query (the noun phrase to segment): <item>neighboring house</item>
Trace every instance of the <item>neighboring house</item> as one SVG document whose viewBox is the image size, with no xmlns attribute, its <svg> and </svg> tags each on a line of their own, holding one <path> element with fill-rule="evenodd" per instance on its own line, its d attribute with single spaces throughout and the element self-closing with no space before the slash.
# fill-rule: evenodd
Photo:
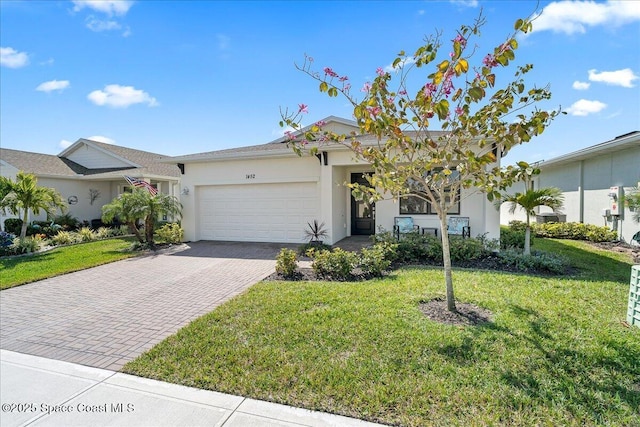
<svg viewBox="0 0 640 427">
<path fill-rule="evenodd" d="M 430 212 L 428 204 L 383 200 L 372 206 L 354 200 L 344 183 L 362 179 L 362 174 L 372 171 L 367 164 L 356 161 L 351 151 L 339 145 L 322 146 L 320 155 L 299 157 L 286 145 L 284 137 L 266 144 L 209 152 L 170 158 L 184 171 L 181 178 L 183 213 L 182 223 L 187 241 L 208 240 L 303 243 L 307 224 L 315 219 L 324 223 L 328 233 L 325 243 L 332 244 L 348 236 L 359 234 L 373 234 L 381 228 L 392 231 L 395 216 L 412 216 L 418 226 L 440 228 L 437 215 Z M 469 217 L 472 236 L 487 233 L 489 238 L 499 238 L 499 213 L 482 193 L 463 190 L 460 205 L 451 216 Z M 358 129 L 355 122 L 331 116 L 325 120 L 325 129 L 347 134 Z M 358 139 L 364 144 L 375 144 L 374 137 L 364 136 Z"/>
<path fill-rule="evenodd" d="M 640 132 L 635 131 L 596 145 L 539 163 L 541 173 L 533 181 L 534 188 L 556 187 L 562 190 L 565 198 L 563 210 L 567 222 L 580 222 L 602 226 L 606 225 L 618 231 L 621 238 L 628 242 L 640 229 L 640 224 L 633 222 L 631 212 L 612 197 L 609 196 L 611 187 L 623 187 L 622 194 L 640 186 Z M 503 205 L 501 209 L 501 223 L 506 224 L 513 219 L 524 220 L 525 214 L 522 210 L 511 216 L 507 211 L 507 207 Z M 605 216 L 607 210 L 611 211 L 614 204 L 622 208 L 620 216 Z M 522 185 L 512 188 L 513 192 L 522 191 Z M 546 208 L 541 208 L 540 213 L 551 211 Z"/>
<path fill-rule="evenodd" d="M 147 181 L 161 192 L 176 196 L 179 186 L 180 172 L 177 166 L 161 162 L 167 156 L 84 139 L 80 139 L 56 156 L 9 149 L 0 148 L 0 175 L 15 179 L 18 170 L 34 174 L 38 179 L 38 185 L 56 189 L 68 204 L 68 213 L 82 221 L 89 221 L 101 218 L 101 207 L 130 188 L 130 184 L 125 180 L 124 175 Z M 46 220 L 45 214 L 35 217 L 31 216 L 30 220 Z M 0 216 L 2 224 L 7 216 Z"/>
</svg>

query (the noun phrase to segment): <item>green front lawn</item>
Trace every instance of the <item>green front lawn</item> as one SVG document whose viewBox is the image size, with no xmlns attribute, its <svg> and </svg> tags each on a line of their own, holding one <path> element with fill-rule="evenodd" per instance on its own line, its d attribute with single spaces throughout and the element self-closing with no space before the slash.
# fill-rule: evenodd
<svg viewBox="0 0 640 427">
<path fill-rule="evenodd" d="M 30 256 L 26 256 L 6 258 L 0 258 L 0 289 L 5 289 L 43 279 L 104 264 L 131 257 L 137 255 L 133 252 L 124 251 L 130 247 L 134 240 L 130 237 L 122 237 L 56 248 L 47 252 Z"/>
<path fill-rule="evenodd" d="M 448 326 L 428 320 L 419 309 L 420 302 L 444 294 L 443 273 L 437 268 L 404 268 L 383 279 L 354 283 L 306 282 L 263 282 L 186 327 L 123 368 L 125 372 L 182 384 L 391 424 L 409 426 L 444 425 L 640 425 L 640 328 L 627 328 L 622 323 L 626 314 L 630 262 L 617 254 L 596 251 L 587 245 L 536 239 L 536 249 L 553 248 L 560 250 L 585 272 L 581 277 L 553 278 L 491 272 L 454 271 L 457 299 L 487 308 L 495 315 L 492 323 L 475 327 Z"/>
</svg>

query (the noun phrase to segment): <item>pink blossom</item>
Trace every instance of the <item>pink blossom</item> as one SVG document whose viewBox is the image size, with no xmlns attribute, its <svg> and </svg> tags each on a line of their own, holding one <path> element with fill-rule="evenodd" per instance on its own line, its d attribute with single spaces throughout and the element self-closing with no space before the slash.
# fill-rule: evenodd
<svg viewBox="0 0 640 427">
<path fill-rule="evenodd" d="M 293 132 L 291 131 L 285 131 L 284 133 L 286 137 L 290 140 L 294 140 L 295 138 L 295 136 Z"/>
<path fill-rule="evenodd" d="M 325 67 L 324 69 L 325 75 L 328 75 L 332 77 L 337 77 L 338 75 L 337 73 L 333 71 L 330 67 Z"/>
<path fill-rule="evenodd" d="M 446 77 L 443 83 L 443 90 L 446 96 L 449 96 L 452 92 L 454 88 L 454 86 L 450 77 Z"/>
<path fill-rule="evenodd" d="M 453 42 L 459 42 L 460 44 L 463 48 L 466 46 L 467 40 L 460 34 L 459 34 L 454 38 Z"/>
<path fill-rule="evenodd" d="M 498 65 L 498 63 L 493 55 L 489 54 L 488 53 L 482 61 L 485 66 L 489 68 L 490 68 L 494 67 Z"/>
<path fill-rule="evenodd" d="M 430 98 L 437 89 L 437 87 L 435 84 L 431 83 L 428 83 L 424 86 L 423 91 L 425 96 Z"/>
<path fill-rule="evenodd" d="M 308 113 L 308 105 L 303 104 L 299 104 L 299 113 Z"/>
<path fill-rule="evenodd" d="M 316 121 L 316 126 L 321 127 L 325 126 L 326 124 L 326 122 L 322 120 L 321 120 L 317 122 Z"/>
<path fill-rule="evenodd" d="M 371 84 L 370 82 L 366 82 L 361 90 L 361 92 L 365 92 L 367 93 L 369 92 L 371 88 Z"/>
<path fill-rule="evenodd" d="M 450 52 L 449 54 L 450 58 L 454 58 L 455 54 L 454 52 Z"/>
<path fill-rule="evenodd" d="M 387 99 L 387 103 L 392 104 L 395 102 L 395 98 L 393 97 L 388 97 Z"/>
<path fill-rule="evenodd" d="M 339 76 L 339 81 L 343 82 L 348 80 L 349 79 L 348 76 L 341 76 L 340 78 Z"/>
<path fill-rule="evenodd" d="M 457 107 L 456 107 L 455 111 L 456 115 L 461 116 L 464 114 L 464 110 L 459 106 Z"/>
<path fill-rule="evenodd" d="M 376 74 L 379 76 L 384 76 L 385 74 L 384 70 L 380 67 L 379 66 L 376 70 Z"/>
<path fill-rule="evenodd" d="M 347 83 L 343 85 L 343 89 L 344 91 L 348 91 L 351 87 L 351 84 L 349 83 Z"/>
<path fill-rule="evenodd" d="M 399 91 L 398 94 L 403 96 L 407 95 L 407 91 L 403 89 Z"/>
<path fill-rule="evenodd" d="M 375 117 L 381 113 L 381 108 L 377 106 L 373 107 L 369 107 L 368 110 L 371 115 Z"/>
</svg>

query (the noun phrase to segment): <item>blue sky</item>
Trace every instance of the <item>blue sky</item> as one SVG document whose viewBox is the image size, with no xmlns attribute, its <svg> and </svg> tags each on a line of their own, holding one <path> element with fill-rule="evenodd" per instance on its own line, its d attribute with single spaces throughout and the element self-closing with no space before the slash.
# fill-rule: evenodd
<svg viewBox="0 0 640 427">
<path fill-rule="evenodd" d="M 342 98 L 328 98 L 317 91 L 317 83 L 294 68 L 308 53 L 320 70 L 326 66 L 349 76 L 354 88 L 374 78 L 376 69 L 390 64 L 401 49 L 412 53 L 428 35 L 442 29 L 445 40 L 451 39 L 461 24 L 470 24 L 482 9 L 487 20 L 473 65 L 509 34 L 516 19 L 533 13 L 535 1 L 328 1 L 324 2 L 120 1 L 0 1 L 0 143 L 1 147 L 56 154 L 81 136 L 172 156 L 268 142 L 281 136 L 279 107 L 297 108 L 300 103 L 309 105 L 308 123 L 333 115 L 351 118 L 351 111 Z M 520 41 L 516 64 L 534 63 L 534 70 L 525 77 L 529 84 L 550 85 L 554 98 L 540 107 L 551 109 L 560 106 L 569 114 L 559 117 L 543 135 L 509 153 L 506 162 L 543 160 L 583 148 L 640 128 L 640 2 L 634 1 L 541 1 L 533 33 Z"/>
</svg>

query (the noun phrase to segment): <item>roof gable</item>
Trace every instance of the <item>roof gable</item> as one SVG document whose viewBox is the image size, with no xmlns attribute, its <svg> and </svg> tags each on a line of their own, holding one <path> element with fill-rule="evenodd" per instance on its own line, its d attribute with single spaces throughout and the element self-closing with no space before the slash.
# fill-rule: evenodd
<svg viewBox="0 0 640 427">
<path fill-rule="evenodd" d="M 94 141 L 84 139 L 80 139 L 63 151 L 58 157 L 70 160 L 88 169 L 111 168 L 124 168 L 139 167 L 142 166 L 128 159 L 118 155 L 109 149 L 99 145 Z"/>
</svg>

